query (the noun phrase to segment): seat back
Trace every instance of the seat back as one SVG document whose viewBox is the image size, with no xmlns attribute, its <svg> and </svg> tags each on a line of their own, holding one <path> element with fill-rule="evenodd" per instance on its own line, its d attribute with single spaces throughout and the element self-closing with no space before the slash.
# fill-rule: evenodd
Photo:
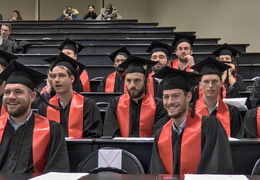
<svg viewBox="0 0 260 180">
<path fill-rule="evenodd" d="M 102 169 L 106 169 L 103 171 L 109 171 L 118 173 L 123 174 L 123 173 L 134 174 L 144 174 L 144 170 L 141 164 L 137 158 L 132 154 L 129 152 L 125 150 L 122 150 L 122 172 L 116 168 L 105 168 L 107 167 L 98 168 L 98 150 L 95 151 L 91 153 L 82 160 L 78 167 L 78 172 L 98 173 L 102 171 Z M 110 149 L 112 150 L 118 148 L 109 148 Z M 105 149 L 108 149 L 108 148 L 107 146 Z"/>
<path fill-rule="evenodd" d="M 251 175 L 260 175 L 260 159 L 258 159 L 255 164 L 252 171 Z"/>
</svg>

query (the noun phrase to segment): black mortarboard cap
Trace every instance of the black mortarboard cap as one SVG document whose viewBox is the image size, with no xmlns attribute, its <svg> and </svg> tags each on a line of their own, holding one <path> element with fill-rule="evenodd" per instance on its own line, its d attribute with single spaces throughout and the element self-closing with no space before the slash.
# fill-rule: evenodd
<svg viewBox="0 0 260 180">
<path fill-rule="evenodd" d="M 193 70 L 197 71 L 202 75 L 215 74 L 221 76 L 222 72 L 231 68 L 230 66 L 223 63 L 211 57 L 208 57 L 191 67 Z"/>
<path fill-rule="evenodd" d="M 81 52 L 80 51 L 84 48 L 84 46 L 78 43 L 67 38 L 68 39 L 65 39 L 62 43 L 58 48 L 58 49 L 62 51 L 64 49 L 69 49 L 73 51 L 77 54 Z"/>
<path fill-rule="evenodd" d="M 146 52 L 150 52 L 152 55 L 155 51 L 156 52 L 160 51 L 165 53 L 168 57 L 171 56 L 174 50 L 174 47 L 170 45 L 157 41 L 153 41 L 149 47 L 146 51 Z"/>
<path fill-rule="evenodd" d="M 130 55 L 131 57 L 131 54 L 127 49 L 125 46 L 123 46 L 121 47 L 115 51 L 113 52 L 109 55 L 109 58 L 114 62 L 115 59 L 117 55 L 124 55 L 127 59 Z"/>
<path fill-rule="evenodd" d="M 52 69 L 52 67 L 54 63 L 55 60 L 57 59 L 58 55 L 56 55 L 43 59 L 44 61 L 50 64 L 49 69 Z"/>
<path fill-rule="evenodd" d="M 19 57 L 17 56 L 16 56 L 7 52 L 0 50 L 0 64 L 5 67 L 13 60 L 17 59 Z"/>
<path fill-rule="evenodd" d="M 82 64 L 68 56 L 63 53 L 60 53 L 50 69 L 52 71 L 54 67 L 59 66 L 59 65 L 67 67 L 72 73 L 77 80 L 78 77 L 82 72 L 85 68 L 85 65 Z"/>
<path fill-rule="evenodd" d="M 241 52 L 229 45 L 225 43 L 226 44 L 224 44 L 218 48 L 214 51 L 211 53 L 216 56 L 226 55 L 230 55 L 231 57 L 235 57 L 239 54 L 241 54 Z"/>
<path fill-rule="evenodd" d="M 163 79 L 161 83 L 162 87 L 163 90 L 180 89 L 184 90 L 184 91 L 188 92 L 190 91 L 190 87 L 194 85 L 192 83 L 196 84 L 195 83 L 195 80 L 200 77 L 201 77 L 201 75 L 197 73 L 188 72 L 173 68 L 167 66 L 152 76 L 158 78 Z"/>
<path fill-rule="evenodd" d="M 130 73 L 134 73 L 136 72 L 141 73 L 147 75 L 147 71 L 153 66 L 156 64 L 157 64 L 157 62 L 142 58 L 134 56 L 131 55 L 128 59 L 127 59 L 121 64 L 118 66 L 127 69 L 127 74 Z"/>
<path fill-rule="evenodd" d="M 22 84 L 33 90 L 43 81 L 48 77 L 44 74 L 34 70 L 18 62 L 13 60 L 13 61 L 9 63 L 5 69 L 0 75 L 0 79 L 5 80 L 6 82 L 6 84 Z"/>
<path fill-rule="evenodd" d="M 192 46 L 196 38 L 196 36 L 187 34 L 177 33 L 176 34 L 173 41 L 172 46 L 175 46 L 176 49 L 178 45 L 183 42 L 187 42 L 188 43 Z"/>
</svg>

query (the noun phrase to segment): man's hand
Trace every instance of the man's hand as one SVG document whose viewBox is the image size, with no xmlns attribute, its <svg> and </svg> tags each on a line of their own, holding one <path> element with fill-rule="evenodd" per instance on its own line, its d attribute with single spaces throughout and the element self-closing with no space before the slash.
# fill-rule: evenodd
<svg viewBox="0 0 260 180">
<path fill-rule="evenodd" d="M 183 58 L 186 60 L 187 60 L 190 67 L 194 65 L 195 65 L 195 64 L 193 56 L 189 55 L 187 55 Z"/>
</svg>

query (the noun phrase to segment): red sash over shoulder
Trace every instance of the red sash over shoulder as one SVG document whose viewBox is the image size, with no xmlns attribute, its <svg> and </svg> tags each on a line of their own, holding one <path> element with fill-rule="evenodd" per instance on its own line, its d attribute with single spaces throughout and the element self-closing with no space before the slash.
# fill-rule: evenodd
<svg viewBox="0 0 260 180">
<path fill-rule="evenodd" d="M 226 132 L 229 138 L 231 136 L 230 129 L 230 114 L 228 106 L 220 99 L 218 99 L 218 107 L 217 111 L 216 116 L 220 121 Z M 199 98 L 196 102 L 196 112 L 202 114 L 200 115 L 208 116 L 209 114 L 207 109 L 203 98 Z"/>
<path fill-rule="evenodd" d="M 225 86 L 223 84 L 221 88 L 222 88 L 222 99 L 225 99 L 226 98 L 226 89 Z M 199 87 L 199 98 L 203 97 L 203 91 L 201 87 Z M 219 96 L 218 96 L 220 100 L 220 93 L 219 93 Z M 220 91 L 221 92 L 221 91 Z"/>
<path fill-rule="evenodd" d="M 201 134 L 202 116 L 196 113 L 194 118 L 190 118 L 190 109 L 187 117 L 185 127 L 183 130 L 182 140 L 181 144 L 180 161 L 180 174 L 196 173 L 197 171 L 201 156 Z M 172 133 L 173 129 L 172 125 L 173 121 L 171 118 L 163 127 L 161 133 L 158 140 L 158 148 L 159 154 L 167 174 L 173 174 L 174 170 L 174 154 L 172 142 Z"/>
<path fill-rule="evenodd" d="M 151 137 L 152 135 L 152 128 L 154 123 L 154 119 L 156 111 L 156 103 L 154 97 L 148 92 L 144 97 L 142 103 L 140 113 L 139 135 L 141 137 Z M 130 110 L 130 97 L 128 93 L 124 93 L 126 94 L 121 95 L 118 103 L 117 110 L 117 118 L 120 129 L 120 133 L 122 137 L 129 137 L 130 131 L 130 115 L 131 117 Z"/>
<path fill-rule="evenodd" d="M 105 92 L 111 93 L 114 92 L 115 83 L 116 75 L 116 71 L 108 75 L 107 80 L 106 78 Z M 126 84 L 124 81 L 124 92 L 127 92 L 126 88 Z"/>
<path fill-rule="evenodd" d="M 178 60 L 179 59 L 174 59 L 176 60 L 173 60 L 170 67 L 174 68 L 175 69 L 179 69 Z M 189 65 L 186 67 L 186 71 L 188 72 L 191 72 L 191 69 Z"/>
<path fill-rule="evenodd" d="M 71 102 L 69 114 L 68 123 L 68 131 L 69 137 L 78 138 L 82 138 L 83 136 L 83 113 L 84 97 L 81 95 L 75 92 L 73 92 L 73 96 Z M 51 120 L 53 120 L 60 123 L 60 111 L 48 106 L 47 109 L 46 117 Z M 50 99 L 50 103 L 56 106 L 59 106 L 58 99 L 58 95 L 55 95 L 54 97 Z"/>
<path fill-rule="evenodd" d="M 260 107 L 258 107 L 257 110 L 257 114 L 256 118 L 257 116 L 256 123 L 257 128 L 258 138 L 260 135 Z"/>
<path fill-rule="evenodd" d="M 6 113 L 7 112 L 3 104 L 2 103 L 0 116 Z"/>
<path fill-rule="evenodd" d="M 43 94 L 47 89 L 47 85 L 41 90 L 40 94 Z"/>
<path fill-rule="evenodd" d="M 83 88 L 83 92 L 90 92 L 90 82 L 88 74 L 86 71 L 85 69 L 84 72 L 83 70 L 80 76 L 80 78 Z"/>
<path fill-rule="evenodd" d="M 106 78 L 105 92 L 114 92 L 114 88 L 116 75 L 116 71 L 108 75 L 107 80 Z"/>
<path fill-rule="evenodd" d="M 46 156 L 46 154 L 50 139 L 50 128 L 49 121 L 48 119 L 37 114 L 33 114 L 35 115 L 34 124 L 33 134 L 32 145 L 33 156 L 34 170 L 35 173 L 42 173 L 47 163 Z M 8 115 L 8 113 L 6 113 L 0 117 L 0 139 L 2 143 L 2 140 L 7 121 Z"/>
<path fill-rule="evenodd" d="M 151 95 L 154 96 L 154 80 L 152 76 L 154 73 L 150 73 L 148 79 L 149 77 L 149 82 L 147 88 L 148 86 L 148 90 Z"/>
</svg>

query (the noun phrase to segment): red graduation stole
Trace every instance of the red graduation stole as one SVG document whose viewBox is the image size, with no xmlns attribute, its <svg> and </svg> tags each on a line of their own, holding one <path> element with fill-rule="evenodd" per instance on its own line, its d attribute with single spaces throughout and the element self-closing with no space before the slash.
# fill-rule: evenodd
<svg viewBox="0 0 260 180">
<path fill-rule="evenodd" d="M 185 128 L 183 129 L 183 133 L 181 145 L 180 160 L 180 174 L 185 174 L 190 173 L 195 174 L 197 171 L 201 156 L 201 134 L 202 116 L 196 113 L 194 118 L 189 117 L 191 112 L 190 108 L 187 116 Z M 172 124 L 173 120 L 171 118 L 163 127 L 161 133 L 158 140 L 158 148 L 160 159 L 161 159 L 167 174 L 173 174 L 174 170 L 174 154 L 172 142 L 172 133 L 173 129 Z"/>
<path fill-rule="evenodd" d="M 226 89 L 224 85 L 223 84 L 221 88 L 223 88 L 221 89 L 223 90 L 219 92 L 218 98 L 221 99 L 220 97 L 220 93 L 222 92 L 222 99 L 225 99 L 226 97 Z M 201 87 L 199 87 L 199 98 L 203 97 L 203 91 Z"/>
<path fill-rule="evenodd" d="M 217 111 L 216 116 L 220 121 L 226 132 L 229 138 L 231 136 L 230 129 L 230 114 L 228 106 L 220 99 L 218 99 L 218 107 Z M 205 116 L 209 116 L 208 110 L 207 109 L 203 98 L 199 98 L 196 102 L 196 107 L 195 111 Z"/>
<path fill-rule="evenodd" d="M 170 67 L 174 68 L 175 69 L 179 69 L 178 60 L 179 59 L 174 59 L 176 60 L 173 60 Z M 189 65 L 186 67 L 186 71 L 188 72 L 191 72 L 191 69 Z"/>
<path fill-rule="evenodd" d="M 90 92 L 90 82 L 88 74 L 86 71 L 85 69 L 84 72 L 83 70 L 80 76 L 80 78 L 83 88 L 83 92 Z"/>
<path fill-rule="evenodd" d="M 258 136 L 259 138 L 260 134 L 260 107 L 258 107 L 257 110 L 257 117 L 256 115 L 257 119 L 256 117 L 256 123 Z"/>
<path fill-rule="evenodd" d="M 2 103 L 0 116 L 6 113 L 7 112 L 3 104 Z"/>
<path fill-rule="evenodd" d="M 32 144 L 33 157 L 34 171 L 36 173 L 42 173 L 47 163 L 46 156 L 46 154 L 50 139 L 50 127 L 49 120 L 46 118 L 34 113 L 35 116 L 34 123 L 33 135 Z M 8 117 L 8 113 L 3 114 L 5 115 L 0 116 L 0 140 L 2 143 L 2 140 Z"/>
<path fill-rule="evenodd" d="M 149 82 L 147 86 L 149 94 L 150 93 L 153 97 L 154 95 L 154 81 L 153 83 L 154 80 L 152 76 L 154 73 L 150 73 L 148 79 L 149 77 Z"/>
<path fill-rule="evenodd" d="M 68 131 L 69 137 L 78 138 L 82 138 L 83 136 L 83 111 L 84 97 L 81 95 L 75 92 L 73 92 L 73 96 L 71 102 L 70 111 L 69 109 L 68 127 Z M 47 119 L 53 120 L 59 123 L 60 123 L 60 111 L 48 106 L 46 115 Z M 54 97 L 50 99 L 49 103 L 55 105 L 55 106 L 59 106 L 58 99 L 58 95 L 55 95 Z"/>
<path fill-rule="evenodd" d="M 114 92 L 115 81 L 116 77 L 116 71 L 108 75 L 107 80 L 106 78 L 105 92 L 112 93 Z M 127 92 L 126 85 L 126 83 L 124 83 L 124 92 Z"/>
<path fill-rule="evenodd" d="M 140 113 L 139 136 L 142 137 L 151 137 L 152 135 L 152 128 L 154 123 L 154 119 L 156 111 L 156 104 L 153 96 L 148 92 L 143 98 Z M 119 101 L 118 100 L 117 113 L 117 118 L 120 130 L 120 135 L 123 137 L 129 137 L 130 129 L 130 97 L 128 93 L 124 93 L 126 94 L 121 95 Z"/>
<path fill-rule="evenodd" d="M 47 89 L 47 85 L 41 90 L 40 94 L 43 94 Z"/>
</svg>

